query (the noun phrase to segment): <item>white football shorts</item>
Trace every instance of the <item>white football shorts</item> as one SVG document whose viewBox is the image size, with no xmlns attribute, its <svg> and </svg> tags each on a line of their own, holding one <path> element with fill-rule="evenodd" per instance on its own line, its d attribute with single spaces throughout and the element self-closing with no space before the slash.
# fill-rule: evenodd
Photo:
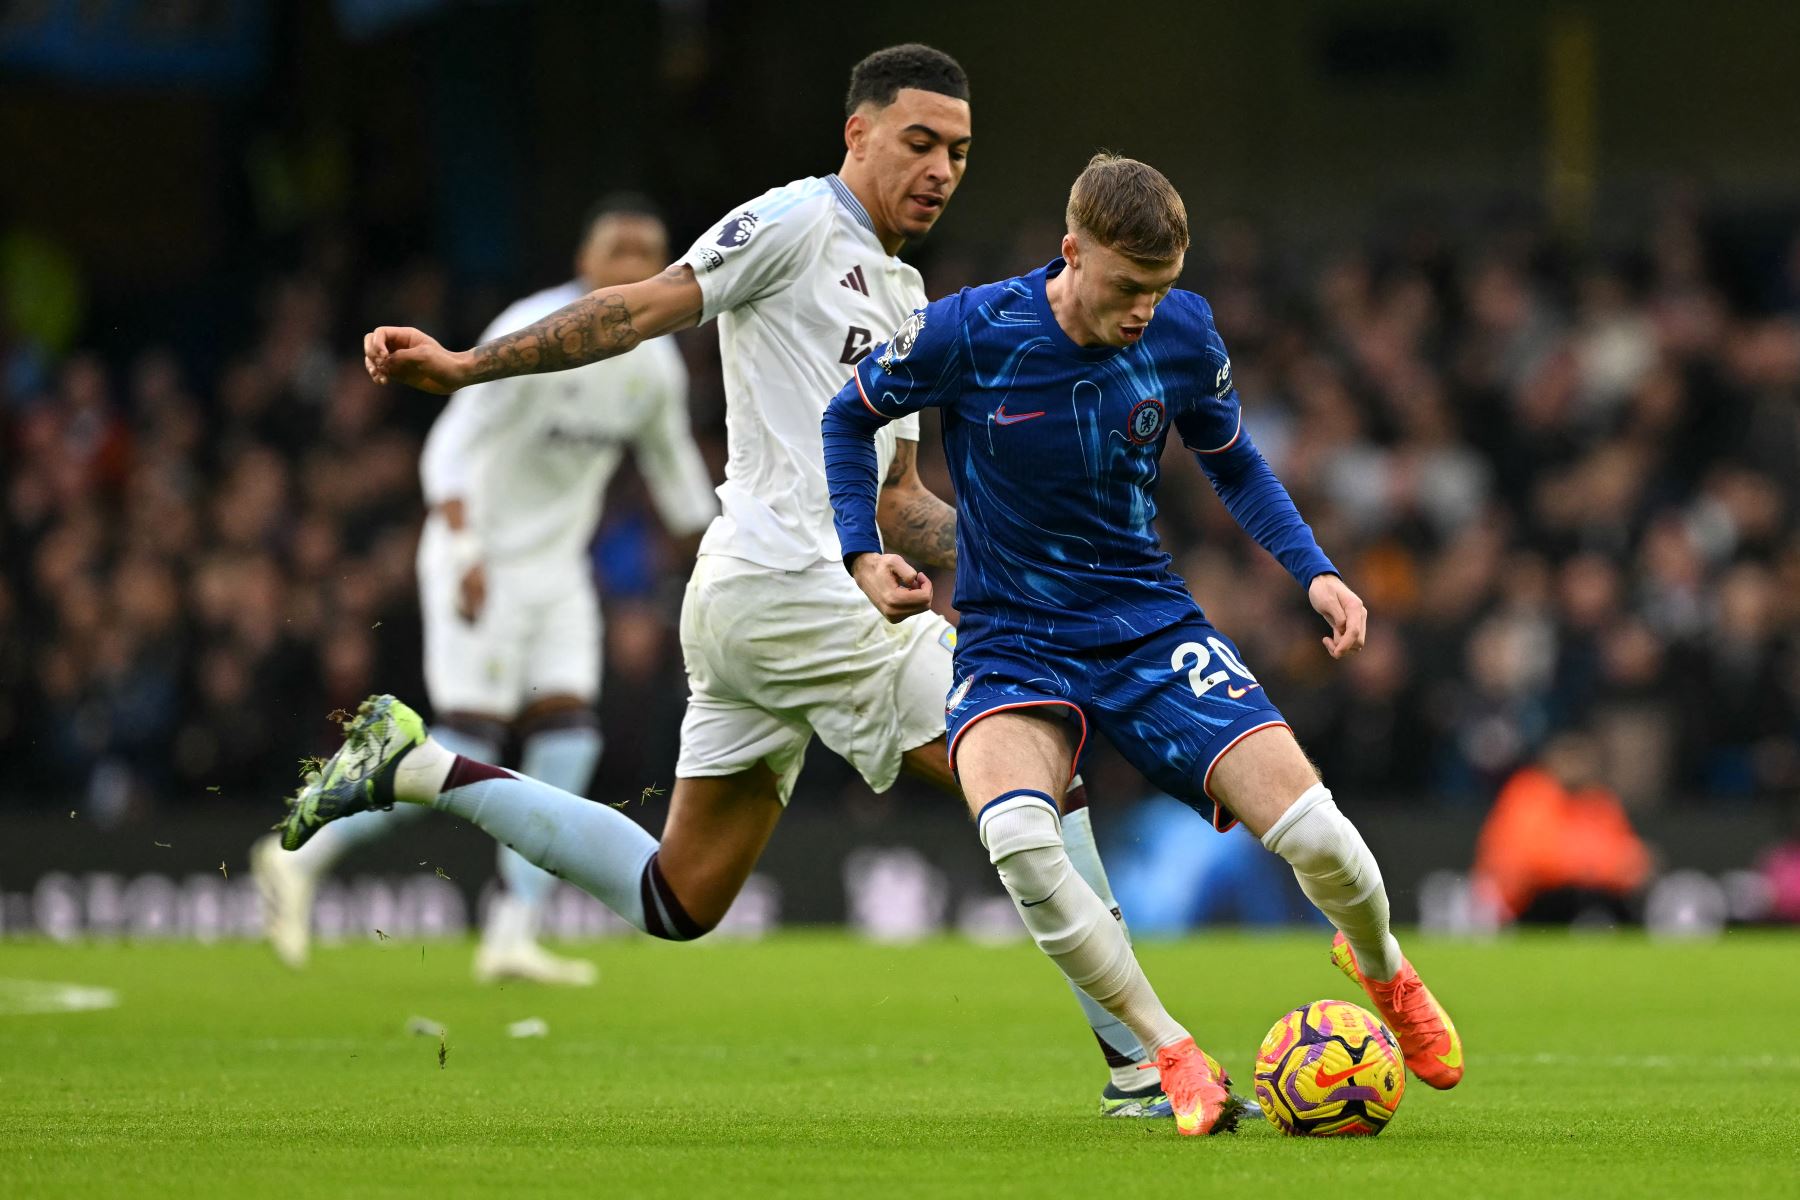
<svg viewBox="0 0 1800 1200">
<path fill-rule="evenodd" d="M 687 588 L 679 627 L 691 694 L 682 728 L 677 777 L 732 776 L 765 760 L 780 779 L 780 798 L 787 803 L 813 734 L 853 766 L 876 793 L 887 790 L 897 777 L 903 753 L 943 735 L 955 630 L 933 611 L 894 625 L 881 616 L 839 563 L 823 562 L 801 571 L 786 572 L 722 555 L 700 555 Z"/>
<path fill-rule="evenodd" d="M 554 695 L 572 695 L 592 703 L 598 699 L 602 660 L 602 627 L 596 586 L 584 563 L 555 563 L 542 568 L 486 563 L 487 598 L 476 622 L 468 622 L 456 611 L 460 585 L 446 548 L 447 529 L 437 520 L 427 520 L 416 562 L 423 620 L 426 690 L 435 713 L 465 712 L 511 721 L 535 700 Z"/>
</svg>

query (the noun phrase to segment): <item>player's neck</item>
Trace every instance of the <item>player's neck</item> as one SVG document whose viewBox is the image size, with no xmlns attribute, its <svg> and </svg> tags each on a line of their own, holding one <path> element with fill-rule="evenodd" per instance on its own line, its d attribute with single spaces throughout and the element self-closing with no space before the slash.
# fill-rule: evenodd
<svg viewBox="0 0 1800 1200">
<path fill-rule="evenodd" d="M 1106 345 L 1086 320 L 1077 300 L 1069 269 L 1065 266 L 1063 270 L 1046 281 L 1045 288 L 1046 300 L 1059 326 L 1071 341 L 1084 348 Z"/>
<path fill-rule="evenodd" d="M 878 193 L 870 181 L 857 171 L 853 158 L 847 157 L 838 172 L 838 177 L 856 198 L 870 218 L 877 239 L 889 255 L 897 255 L 904 246 L 906 239 L 904 235 L 894 230 L 890 222 L 886 220 L 877 199 Z"/>
</svg>

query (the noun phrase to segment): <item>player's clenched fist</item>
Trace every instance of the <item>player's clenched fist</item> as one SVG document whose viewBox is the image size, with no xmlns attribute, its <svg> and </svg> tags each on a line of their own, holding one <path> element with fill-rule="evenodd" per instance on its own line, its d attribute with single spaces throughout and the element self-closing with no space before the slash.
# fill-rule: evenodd
<svg viewBox="0 0 1800 1200">
<path fill-rule="evenodd" d="M 449 394 L 466 384 L 464 355 L 446 350 L 438 341 L 415 327 L 380 327 L 364 336 L 365 367 L 373 380 L 379 384 L 394 382 L 435 394 Z"/>
<path fill-rule="evenodd" d="M 897 555 L 865 553 L 857 556 L 851 564 L 851 572 L 857 584 L 888 621 L 896 623 L 930 609 L 933 592 L 930 580 Z"/>
</svg>

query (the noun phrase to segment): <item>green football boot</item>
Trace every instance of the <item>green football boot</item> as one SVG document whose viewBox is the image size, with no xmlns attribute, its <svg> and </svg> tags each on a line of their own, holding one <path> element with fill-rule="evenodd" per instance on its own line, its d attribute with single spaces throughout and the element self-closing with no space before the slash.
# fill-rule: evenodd
<svg viewBox="0 0 1800 1200">
<path fill-rule="evenodd" d="M 1143 1089 L 1127 1091 L 1108 1081 L 1100 1096 L 1100 1116 L 1111 1118 L 1173 1118 L 1173 1109 L 1160 1084 L 1153 1084 Z"/>
<path fill-rule="evenodd" d="M 426 727 L 417 713 L 392 695 L 375 695 L 362 702 L 355 715 L 343 721 L 345 743 L 317 772 L 310 774 L 298 793 L 287 800 L 288 812 L 276 826 L 284 850 L 298 849 L 328 822 L 363 811 L 394 807 L 394 777 L 398 762 L 408 751 L 426 741 Z"/>
<path fill-rule="evenodd" d="M 1101 1093 L 1099 1111 L 1101 1116 L 1108 1118 L 1166 1119 L 1174 1116 L 1173 1107 L 1158 1083 L 1136 1091 L 1125 1091 L 1109 1081 Z M 1233 1100 L 1242 1106 L 1244 1118 L 1254 1121 L 1262 1119 L 1262 1109 L 1255 1100 L 1237 1096 L 1234 1091 Z M 1228 1089 L 1231 1083 L 1227 1078 L 1226 1082 Z"/>
</svg>

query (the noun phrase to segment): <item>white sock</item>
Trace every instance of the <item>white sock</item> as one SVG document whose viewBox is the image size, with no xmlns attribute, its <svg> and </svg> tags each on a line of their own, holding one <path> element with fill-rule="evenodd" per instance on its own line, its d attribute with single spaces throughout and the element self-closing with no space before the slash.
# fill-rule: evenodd
<svg viewBox="0 0 1800 1200">
<path fill-rule="evenodd" d="M 395 798 L 399 801 L 432 807 L 458 756 L 432 737 L 427 737 L 425 741 L 406 753 L 396 766 L 395 783 Z"/>
<path fill-rule="evenodd" d="M 1091 1029 L 1108 1052 L 1108 1068 L 1113 1086 L 1126 1091 L 1138 1091 L 1160 1083 L 1160 1077 L 1154 1065 L 1145 1066 L 1148 1056 L 1136 1036 L 1120 1021 L 1070 982 Z M 1062 817 L 1061 826 L 1066 852 L 1072 866 L 1115 918 L 1129 943 L 1130 935 L 1110 886 L 1092 829 L 1090 811 L 1084 807 Z M 1112 1065 L 1116 1057 L 1130 1060 L 1122 1065 Z"/>
<path fill-rule="evenodd" d="M 1054 802 L 1043 793 L 1023 790 L 1008 793 L 984 807 L 979 820 L 980 836 L 1032 939 L 1075 985 L 1128 1027 L 1142 1045 L 1154 1051 L 1189 1036 L 1164 1008 L 1137 962 L 1122 928 L 1091 887 L 1075 872 L 1066 853 Z"/>
<path fill-rule="evenodd" d="M 1344 935 L 1356 955 L 1358 967 L 1366 977 L 1383 983 L 1392 979 L 1401 967 L 1402 953 L 1389 928 L 1390 906 L 1378 865 L 1358 831 L 1338 809 L 1329 790 L 1320 782 L 1303 793 L 1261 839 L 1264 845 L 1290 863 L 1304 893 Z"/>
</svg>

